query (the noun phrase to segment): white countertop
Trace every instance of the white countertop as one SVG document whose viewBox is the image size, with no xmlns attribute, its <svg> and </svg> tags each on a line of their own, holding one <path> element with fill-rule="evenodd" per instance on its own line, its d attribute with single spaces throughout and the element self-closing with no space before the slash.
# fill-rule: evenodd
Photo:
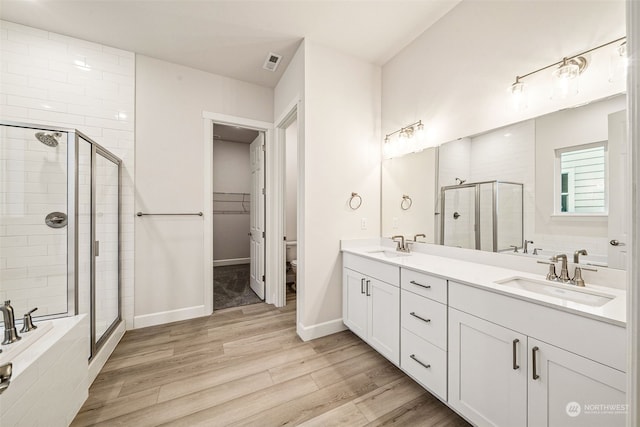
<svg viewBox="0 0 640 427">
<path fill-rule="evenodd" d="M 494 282 L 514 277 L 519 277 L 537 280 L 544 280 L 544 274 L 537 274 L 466 261 L 462 261 L 454 258 L 431 255 L 412 251 L 408 256 L 388 257 L 379 251 L 394 249 L 377 245 L 369 246 L 357 245 L 353 247 L 342 247 L 342 251 L 397 266 L 442 277 L 447 279 L 538 304 L 565 311 L 624 327 L 626 326 L 626 291 L 603 286 L 590 285 L 587 281 L 586 288 L 577 288 L 591 290 L 614 297 L 610 302 L 598 307 L 578 303 L 551 296 L 543 295 L 522 289 L 514 289 Z"/>
</svg>

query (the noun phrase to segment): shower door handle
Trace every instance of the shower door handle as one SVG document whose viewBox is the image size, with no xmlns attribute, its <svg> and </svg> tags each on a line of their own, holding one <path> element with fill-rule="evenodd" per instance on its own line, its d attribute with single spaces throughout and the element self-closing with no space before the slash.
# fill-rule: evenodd
<svg viewBox="0 0 640 427">
<path fill-rule="evenodd" d="M 95 257 L 99 256 L 100 248 L 100 243 L 99 241 L 95 241 L 94 244 L 94 255 Z"/>
</svg>

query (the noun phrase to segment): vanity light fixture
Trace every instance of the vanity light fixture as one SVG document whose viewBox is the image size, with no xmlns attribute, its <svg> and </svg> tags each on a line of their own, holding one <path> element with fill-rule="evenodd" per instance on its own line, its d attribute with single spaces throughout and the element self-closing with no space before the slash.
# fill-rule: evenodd
<svg viewBox="0 0 640 427">
<path fill-rule="evenodd" d="M 577 92 L 576 80 L 579 75 L 586 69 L 588 64 L 587 60 L 583 55 L 616 43 L 624 41 L 618 48 L 619 56 L 626 56 L 626 37 L 621 37 L 611 41 L 568 57 L 565 57 L 561 60 L 528 73 L 516 76 L 516 80 L 509 88 L 516 109 L 522 109 L 524 105 L 524 101 L 525 85 L 522 80 L 532 75 L 551 68 L 556 68 L 553 72 L 554 80 L 560 95 L 564 97 L 570 93 L 575 86 Z"/>
<path fill-rule="evenodd" d="M 415 151 L 415 139 L 422 138 L 424 131 L 424 125 L 420 119 L 419 121 L 412 123 L 386 135 L 384 141 L 384 146 L 383 148 L 385 156 L 388 158 L 409 153 L 410 152 Z M 391 136 L 398 134 L 398 140 L 394 141 Z M 404 140 L 408 143 L 405 145 Z"/>
</svg>

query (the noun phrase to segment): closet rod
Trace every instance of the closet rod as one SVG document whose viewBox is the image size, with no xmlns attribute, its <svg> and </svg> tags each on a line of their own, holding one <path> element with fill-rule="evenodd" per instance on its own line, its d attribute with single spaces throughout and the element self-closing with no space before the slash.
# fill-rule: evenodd
<svg viewBox="0 0 640 427">
<path fill-rule="evenodd" d="M 138 212 L 137 211 L 136 216 L 140 217 L 143 216 L 155 215 L 164 216 L 203 216 L 203 212 L 191 213 L 148 213 Z"/>
</svg>

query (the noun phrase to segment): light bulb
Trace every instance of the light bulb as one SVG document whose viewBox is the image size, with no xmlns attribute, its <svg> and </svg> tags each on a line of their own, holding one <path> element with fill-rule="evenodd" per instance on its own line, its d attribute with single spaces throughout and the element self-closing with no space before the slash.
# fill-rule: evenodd
<svg viewBox="0 0 640 427">
<path fill-rule="evenodd" d="M 570 94 L 574 94 L 578 92 L 577 85 L 577 78 L 580 72 L 580 67 L 575 62 L 567 60 L 565 57 L 560 67 L 553 72 L 555 91 L 556 97 L 565 98 Z"/>
<path fill-rule="evenodd" d="M 511 98 L 513 107 L 516 111 L 520 111 L 527 108 L 525 85 L 524 83 L 520 81 L 520 77 L 516 77 L 516 81 L 508 88 L 511 94 Z"/>
</svg>

